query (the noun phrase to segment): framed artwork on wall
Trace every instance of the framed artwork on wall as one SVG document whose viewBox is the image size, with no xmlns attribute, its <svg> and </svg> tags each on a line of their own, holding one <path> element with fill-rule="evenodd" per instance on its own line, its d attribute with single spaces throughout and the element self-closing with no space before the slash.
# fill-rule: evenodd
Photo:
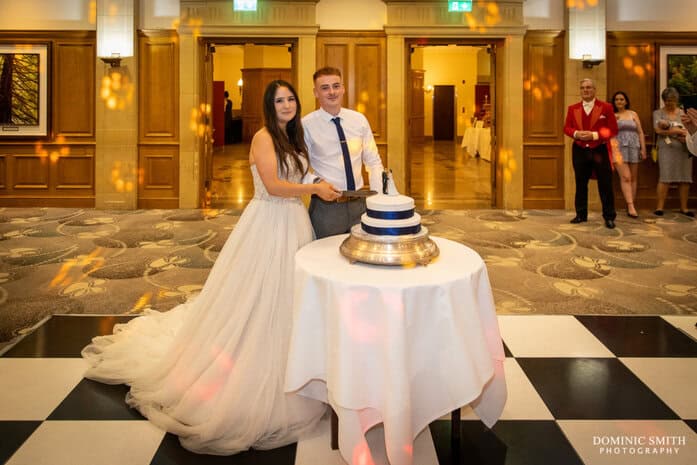
<svg viewBox="0 0 697 465">
<path fill-rule="evenodd" d="M 672 87 L 676 88 L 680 95 L 680 103 L 685 109 L 691 107 L 697 108 L 697 45 L 695 46 L 660 46 L 659 77 L 660 84 L 659 95 L 667 87 Z"/>
<path fill-rule="evenodd" d="M 0 137 L 32 137 L 46 136 L 48 132 L 48 44 L 4 44 L 0 43 Z"/>
</svg>

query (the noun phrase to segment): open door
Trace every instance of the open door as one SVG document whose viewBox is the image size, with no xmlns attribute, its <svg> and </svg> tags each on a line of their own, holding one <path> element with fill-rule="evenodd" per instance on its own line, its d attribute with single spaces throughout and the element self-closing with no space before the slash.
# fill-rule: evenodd
<svg viewBox="0 0 697 465">
<path fill-rule="evenodd" d="M 199 204 L 201 208 L 208 208 L 211 204 L 211 184 L 213 176 L 213 124 L 212 117 L 213 95 L 213 70 L 214 62 L 213 55 L 215 48 L 212 44 L 205 40 L 199 39 L 199 56 L 203 57 L 199 80 L 199 143 L 199 166 L 200 170 L 199 191 Z"/>
</svg>

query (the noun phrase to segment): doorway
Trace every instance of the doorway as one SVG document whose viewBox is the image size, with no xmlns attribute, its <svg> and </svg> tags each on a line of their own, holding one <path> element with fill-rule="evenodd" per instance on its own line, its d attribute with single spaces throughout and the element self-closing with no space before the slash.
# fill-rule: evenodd
<svg viewBox="0 0 697 465">
<path fill-rule="evenodd" d="M 254 133 L 263 126 L 262 102 L 266 84 L 275 79 L 285 79 L 294 85 L 296 78 L 296 62 L 297 38 L 222 38 L 208 37 L 199 39 L 201 53 L 199 66 L 200 88 L 200 109 L 207 109 L 204 118 L 208 128 L 200 139 L 200 183 L 199 188 L 202 207 L 227 208 L 244 208 L 255 193 L 248 158 L 250 143 Z M 231 101 L 231 119 L 226 130 L 225 118 L 227 100 L 222 95 L 226 90 Z"/>
<path fill-rule="evenodd" d="M 454 140 L 455 134 L 455 85 L 435 85 L 433 92 L 433 140 Z"/>
<path fill-rule="evenodd" d="M 409 57 L 407 75 L 411 79 L 406 84 L 408 108 L 407 124 L 410 141 L 406 157 L 407 167 L 406 171 L 409 194 L 414 197 L 418 207 L 426 209 L 453 208 L 490 208 L 496 205 L 496 67 L 496 47 L 503 42 L 499 39 L 407 39 L 405 43 Z M 476 144 L 463 145 L 463 136 L 472 134 L 476 125 L 478 135 L 482 133 Z"/>
</svg>

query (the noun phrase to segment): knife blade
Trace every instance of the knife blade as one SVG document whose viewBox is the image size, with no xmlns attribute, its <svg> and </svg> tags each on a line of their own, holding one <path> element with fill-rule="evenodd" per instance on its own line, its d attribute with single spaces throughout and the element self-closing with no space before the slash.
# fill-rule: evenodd
<svg viewBox="0 0 697 465">
<path fill-rule="evenodd" d="M 372 190 L 345 190 L 347 191 L 342 191 L 342 196 L 347 197 L 366 197 L 371 196 L 377 194 L 377 192 Z"/>
</svg>

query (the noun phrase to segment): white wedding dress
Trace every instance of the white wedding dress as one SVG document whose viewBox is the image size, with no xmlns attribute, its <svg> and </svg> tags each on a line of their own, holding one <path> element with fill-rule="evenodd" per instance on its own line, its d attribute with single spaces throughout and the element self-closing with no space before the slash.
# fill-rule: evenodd
<svg viewBox="0 0 697 465">
<path fill-rule="evenodd" d="M 256 194 L 243 213 L 220 253 L 200 294 L 187 302 L 163 313 L 152 311 L 125 324 L 116 326 L 112 335 L 97 337 L 81 353 L 91 366 L 84 376 L 105 383 L 131 385 L 126 401 L 156 425 L 179 436 L 183 447 L 198 453 L 228 455 L 251 448 L 270 449 L 296 441 L 299 436 L 313 429 L 325 411 L 326 404 L 291 393 L 284 393 L 284 381 L 292 318 L 294 255 L 299 248 L 313 239 L 313 232 L 307 211 L 300 199 L 275 197 L 268 194 L 256 169 L 251 166 Z M 291 172 L 287 179 L 299 183 L 302 175 L 289 164 Z"/>
</svg>

